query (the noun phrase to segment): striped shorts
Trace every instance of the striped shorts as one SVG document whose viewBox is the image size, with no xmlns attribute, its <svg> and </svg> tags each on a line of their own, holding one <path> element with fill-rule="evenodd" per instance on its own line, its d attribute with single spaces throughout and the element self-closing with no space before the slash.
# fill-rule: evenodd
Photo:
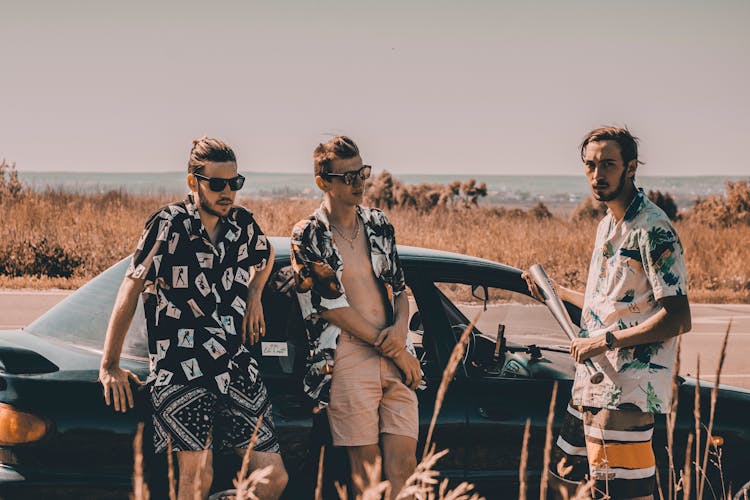
<svg viewBox="0 0 750 500">
<path fill-rule="evenodd" d="M 628 499 L 651 498 L 654 492 L 655 460 L 651 442 L 654 424 L 653 414 L 629 409 L 613 410 L 585 407 L 575 407 L 569 404 L 560 434 L 552 451 L 550 470 L 558 485 L 576 486 L 593 478 L 600 497 L 604 493 L 615 499 Z"/>
</svg>

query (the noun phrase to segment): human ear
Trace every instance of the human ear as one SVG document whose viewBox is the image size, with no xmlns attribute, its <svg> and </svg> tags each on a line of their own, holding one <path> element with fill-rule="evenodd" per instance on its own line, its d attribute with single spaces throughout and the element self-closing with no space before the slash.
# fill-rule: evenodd
<svg viewBox="0 0 750 500">
<path fill-rule="evenodd" d="M 315 183 L 318 188 L 322 191 L 326 192 L 330 189 L 329 182 L 324 179 L 323 177 L 319 175 L 315 177 Z"/>
<path fill-rule="evenodd" d="M 192 192 L 197 192 L 198 188 L 197 184 L 197 180 L 195 176 L 191 173 L 190 172 L 187 176 L 186 180 L 188 186 Z"/>
<path fill-rule="evenodd" d="M 630 160 L 632 161 L 628 162 L 627 169 L 629 177 L 633 177 L 635 176 L 638 165 L 638 164 L 637 160 Z"/>
</svg>

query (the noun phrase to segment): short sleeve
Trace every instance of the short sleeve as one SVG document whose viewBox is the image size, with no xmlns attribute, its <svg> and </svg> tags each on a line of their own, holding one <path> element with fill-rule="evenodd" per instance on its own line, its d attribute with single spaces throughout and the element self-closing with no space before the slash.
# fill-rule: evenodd
<svg viewBox="0 0 750 500">
<path fill-rule="evenodd" d="M 164 210 L 151 216 L 145 226 L 137 245 L 125 276 L 134 279 L 144 279 L 146 283 L 153 283 L 159 275 L 165 254 L 165 243 L 170 237 L 172 226 L 171 215 Z"/>
<path fill-rule="evenodd" d="M 329 259 L 324 258 L 321 246 L 324 242 L 322 235 L 323 229 L 310 220 L 306 220 L 299 223 L 294 227 L 291 240 L 291 262 L 294 273 L 295 287 L 303 318 L 308 320 L 314 315 L 319 314 L 327 310 L 349 307 L 345 292 L 330 259 L 335 259 L 335 253 L 331 252 Z"/>
<path fill-rule="evenodd" d="M 668 221 L 661 220 L 650 224 L 641 236 L 641 255 L 643 260 L 645 272 L 653 290 L 655 299 L 659 299 L 669 296 L 679 296 L 687 294 L 687 275 L 682 245 L 674 229 Z"/>
<path fill-rule="evenodd" d="M 248 267 L 252 266 L 258 271 L 263 270 L 266 266 L 270 257 L 271 245 L 267 237 L 263 232 L 257 222 L 251 217 L 250 221 L 247 226 L 248 236 L 248 251 L 249 258 Z"/>
</svg>

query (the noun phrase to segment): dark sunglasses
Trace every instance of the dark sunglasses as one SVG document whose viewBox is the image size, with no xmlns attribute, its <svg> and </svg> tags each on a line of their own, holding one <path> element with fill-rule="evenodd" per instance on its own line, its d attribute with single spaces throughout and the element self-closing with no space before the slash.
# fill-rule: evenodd
<svg viewBox="0 0 750 500">
<path fill-rule="evenodd" d="M 208 186 L 211 191 L 220 192 L 224 190 L 225 186 L 229 186 L 230 190 L 236 191 L 242 188 L 244 184 L 245 177 L 241 175 L 228 179 L 224 178 L 208 177 L 197 173 L 193 173 L 194 176 L 199 179 L 208 181 Z"/>
<path fill-rule="evenodd" d="M 346 185 L 350 185 L 354 183 L 357 178 L 363 181 L 369 178 L 371 174 L 372 167 L 368 165 L 364 165 L 364 166 L 357 170 L 348 171 L 343 173 L 326 173 L 325 177 L 329 178 L 336 177 L 341 177 L 343 181 Z"/>
</svg>

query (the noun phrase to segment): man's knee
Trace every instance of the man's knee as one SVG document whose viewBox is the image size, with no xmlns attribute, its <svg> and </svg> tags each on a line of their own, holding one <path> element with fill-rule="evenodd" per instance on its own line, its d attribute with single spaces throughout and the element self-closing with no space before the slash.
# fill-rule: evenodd
<svg viewBox="0 0 750 500">
<path fill-rule="evenodd" d="M 213 479 L 213 470 L 212 455 L 210 451 L 202 452 L 177 452 L 179 471 L 179 475 L 178 479 L 181 488 L 187 488 L 193 491 L 199 489 L 205 494 L 210 489 Z"/>
<path fill-rule="evenodd" d="M 389 478 L 397 477 L 406 478 L 410 476 L 415 470 L 417 465 L 416 456 L 412 454 L 400 453 L 402 454 L 394 454 L 386 455 L 384 462 L 384 472 L 386 477 Z"/>
</svg>

